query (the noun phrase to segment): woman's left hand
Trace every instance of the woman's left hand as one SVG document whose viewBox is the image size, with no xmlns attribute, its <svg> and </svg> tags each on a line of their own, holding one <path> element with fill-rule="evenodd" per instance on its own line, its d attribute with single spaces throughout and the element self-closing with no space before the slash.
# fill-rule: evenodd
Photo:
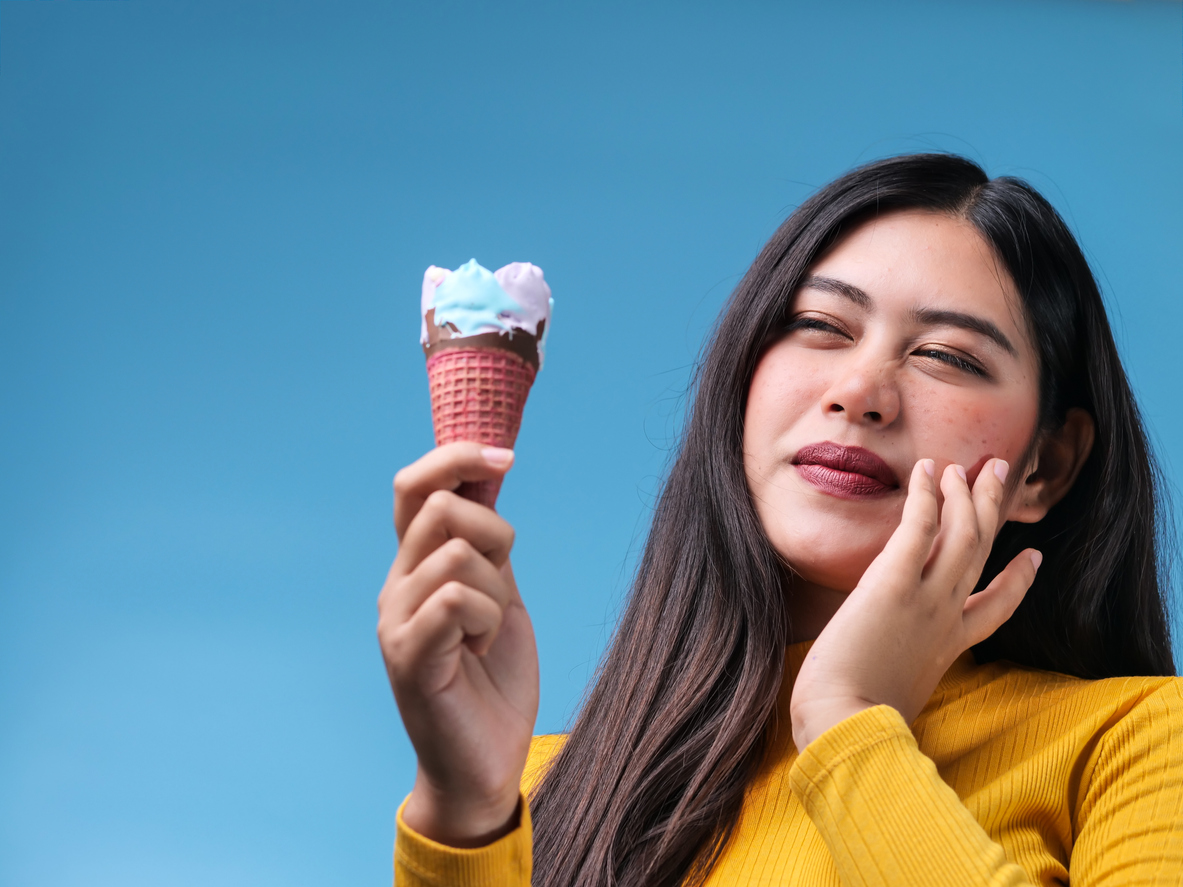
<svg viewBox="0 0 1183 887">
<path fill-rule="evenodd" d="M 999 521 L 1008 466 L 1003 460 L 991 460 L 982 467 L 971 492 L 961 466 L 949 465 L 941 476 L 942 505 L 938 504 L 933 460 L 920 460 L 913 468 L 900 526 L 815 641 L 795 682 L 790 706 L 794 743 L 801 750 L 828 728 L 866 708 L 885 703 L 897 709 L 909 724 L 917 717 L 946 670 L 962 652 L 991 635 L 1015 611 L 1035 577 L 1042 555 L 1031 548 L 1019 554 L 984 590 L 971 596 L 992 547 Z"/>
</svg>

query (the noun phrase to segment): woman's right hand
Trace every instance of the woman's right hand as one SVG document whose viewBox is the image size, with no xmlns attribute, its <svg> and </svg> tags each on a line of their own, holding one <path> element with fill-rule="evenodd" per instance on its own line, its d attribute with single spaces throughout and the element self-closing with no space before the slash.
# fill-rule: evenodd
<svg viewBox="0 0 1183 887">
<path fill-rule="evenodd" d="M 399 472 L 394 481 L 394 520 L 400 547 L 378 600 L 378 638 L 399 710 L 418 757 L 416 781 L 402 820 L 418 833 L 449 846 L 470 847 L 488 843 L 516 827 L 522 775 L 537 711 L 539 694 L 538 661 L 532 627 L 508 563 L 515 532 L 495 511 L 454 494 L 461 482 L 499 478 L 512 466 L 513 451 L 461 442 L 441 446 Z"/>
</svg>

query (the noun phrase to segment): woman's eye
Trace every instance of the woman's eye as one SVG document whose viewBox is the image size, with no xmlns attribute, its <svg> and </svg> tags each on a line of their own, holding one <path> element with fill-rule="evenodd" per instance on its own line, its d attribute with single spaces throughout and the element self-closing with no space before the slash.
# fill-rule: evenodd
<svg viewBox="0 0 1183 887">
<path fill-rule="evenodd" d="M 819 318 L 813 317 L 799 317 L 793 319 L 788 326 L 787 331 L 790 332 L 800 330 L 812 330 L 835 334 L 840 336 L 847 337 L 847 334 L 832 324 Z"/>
<path fill-rule="evenodd" d="M 978 365 L 952 352 L 936 349 L 925 349 L 913 353 L 919 356 L 934 359 L 953 367 L 977 376 L 987 376 L 986 372 Z"/>
</svg>

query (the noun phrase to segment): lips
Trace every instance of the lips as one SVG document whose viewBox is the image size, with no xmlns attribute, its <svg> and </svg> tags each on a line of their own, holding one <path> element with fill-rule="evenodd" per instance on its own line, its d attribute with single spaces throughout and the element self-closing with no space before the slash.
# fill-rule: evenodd
<svg viewBox="0 0 1183 887">
<path fill-rule="evenodd" d="M 877 455 L 860 447 L 845 446 L 830 442 L 807 445 L 799 450 L 793 461 L 804 480 L 825 492 L 846 499 L 878 498 L 899 489 L 898 479 L 888 464 Z"/>
</svg>

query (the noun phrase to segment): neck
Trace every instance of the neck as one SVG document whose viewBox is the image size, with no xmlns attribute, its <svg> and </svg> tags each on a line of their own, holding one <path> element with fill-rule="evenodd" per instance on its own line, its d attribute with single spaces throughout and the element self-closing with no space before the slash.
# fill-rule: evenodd
<svg viewBox="0 0 1183 887">
<path fill-rule="evenodd" d="M 826 588 L 797 578 L 789 588 L 787 606 L 790 634 L 790 644 L 816 639 L 846 598 L 850 592 Z"/>
</svg>

